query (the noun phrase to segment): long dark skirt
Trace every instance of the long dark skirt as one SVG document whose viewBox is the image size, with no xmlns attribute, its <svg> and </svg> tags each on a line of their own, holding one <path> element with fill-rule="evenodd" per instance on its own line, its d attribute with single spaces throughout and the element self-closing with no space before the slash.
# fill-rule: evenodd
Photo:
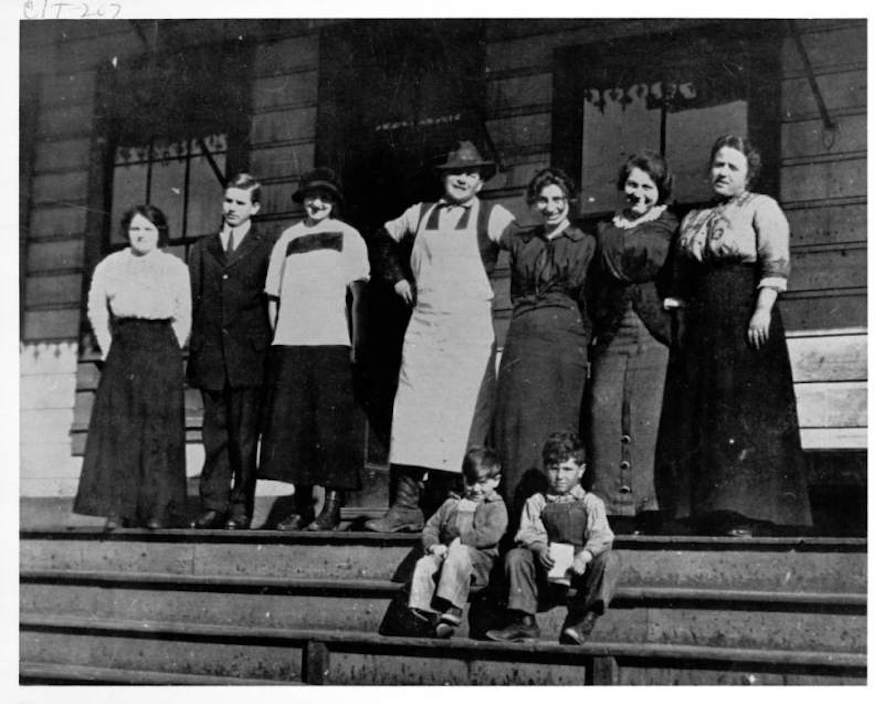
<svg viewBox="0 0 884 704">
<path fill-rule="evenodd" d="M 181 352 L 169 321 L 121 319 L 115 322 L 112 342 L 99 385 L 91 417 L 82 472 L 73 511 L 80 514 L 104 516 L 117 515 L 130 522 L 142 522 L 155 517 L 168 524 L 177 522 L 184 516 L 186 496 L 184 406 L 184 382 Z"/>
<path fill-rule="evenodd" d="M 768 342 L 758 351 L 748 346 L 747 328 L 755 307 L 757 297 L 755 265 L 730 265 L 698 268 L 696 295 L 688 309 L 684 355 L 670 367 L 658 453 L 661 463 L 666 464 L 675 487 L 669 498 L 675 504 L 677 517 L 697 519 L 722 513 L 783 525 L 808 526 L 811 518 L 790 362 L 781 318 L 776 305 L 773 310 Z"/>
<path fill-rule="evenodd" d="M 590 387 L 590 453 L 589 472 L 593 476 L 592 491 L 605 501 L 608 515 L 633 516 L 641 512 L 659 510 L 655 487 L 655 454 L 669 353 L 667 347 L 653 337 L 636 313 L 630 308 L 622 318 L 611 340 L 593 348 Z"/>
<path fill-rule="evenodd" d="M 512 320 L 499 368 L 494 420 L 494 441 L 503 465 L 502 493 L 510 510 L 510 520 L 517 522 L 519 506 L 527 495 L 542 489 L 542 447 L 548 435 L 554 431 L 578 432 L 581 405 L 587 373 L 587 353 L 586 336 L 581 317 L 576 308 L 546 307 L 521 314 Z"/>
<path fill-rule="evenodd" d="M 349 348 L 345 346 L 286 346 L 274 345 L 271 349 L 268 374 L 268 393 L 258 478 L 277 480 L 299 485 L 317 485 L 340 490 L 356 490 L 360 488 L 363 442 L 355 403 Z"/>
</svg>

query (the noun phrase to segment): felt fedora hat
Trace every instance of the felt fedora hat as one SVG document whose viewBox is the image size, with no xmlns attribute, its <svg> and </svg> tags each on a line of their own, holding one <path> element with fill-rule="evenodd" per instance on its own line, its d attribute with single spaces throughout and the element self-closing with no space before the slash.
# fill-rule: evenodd
<svg viewBox="0 0 884 704">
<path fill-rule="evenodd" d="M 442 163 L 436 165 L 436 169 L 442 172 L 467 169 L 477 169 L 484 173 L 495 170 L 495 162 L 484 159 L 472 141 L 465 140 L 458 142 L 456 146 L 447 154 L 446 160 Z"/>
<path fill-rule="evenodd" d="M 300 181 L 298 189 L 292 194 L 291 199 L 295 202 L 302 202 L 307 192 L 317 190 L 324 191 L 330 194 L 336 199 L 339 204 L 344 202 L 342 189 L 335 173 L 332 169 L 325 167 L 320 167 L 304 174 Z"/>
</svg>

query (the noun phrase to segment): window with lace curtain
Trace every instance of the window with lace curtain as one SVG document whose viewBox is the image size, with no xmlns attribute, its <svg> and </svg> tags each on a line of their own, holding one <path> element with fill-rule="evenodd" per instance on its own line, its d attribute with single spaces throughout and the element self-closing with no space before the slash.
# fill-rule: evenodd
<svg viewBox="0 0 884 704">
<path fill-rule="evenodd" d="M 114 224 L 119 223 L 125 211 L 135 203 L 150 203 L 160 208 L 167 217 L 169 226 L 169 240 L 168 251 L 186 260 L 191 246 L 200 236 L 217 231 L 221 220 L 221 178 L 225 175 L 227 156 L 227 136 L 221 132 L 198 138 L 173 140 L 167 139 L 154 139 L 142 146 L 118 146 L 115 152 L 113 170 L 110 244 L 112 249 L 127 246 L 125 235 Z"/>
<path fill-rule="evenodd" d="M 774 164 L 779 154 L 779 47 L 784 28 L 776 21 L 729 20 L 669 32 L 608 40 L 582 46 L 562 48 L 555 53 L 553 124 L 553 161 L 578 177 L 580 192 L 578 215 L 588 219 L 608 216 L 622 204 L 616 185 L 619 167 L 630 154 L 645 148 L 664 154 L 675 176 L 674 196 L 682 208 L 710 199 L 707 176 L 709 149 L 717 136 L 729 133 L 749 136 L 760 148 L 768 164 Z M 760 190 L 776 196 L 777 168 L 765 168 L 759 183 Z"/>
</svg>

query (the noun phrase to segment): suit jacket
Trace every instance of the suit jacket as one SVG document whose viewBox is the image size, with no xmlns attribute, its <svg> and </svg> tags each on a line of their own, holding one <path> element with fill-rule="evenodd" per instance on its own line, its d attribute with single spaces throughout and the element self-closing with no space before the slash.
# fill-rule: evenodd
<svg viewBox="0 0 884 704">
<path fill-rule="evenodd" d="M 208 390 L 222 390 L 226 383 L 235 388 L 255 387 L 263 384 L 265 359 L 272 339 L 264 291 L 269 258 L 275 239 L 257 232 L 252 227 L 228 261 L 217 233 L 205 236 L 193 246 L 189 259 L 193 307 L 193 321 L 187 377 L 191 385 Z"/>
</svg>

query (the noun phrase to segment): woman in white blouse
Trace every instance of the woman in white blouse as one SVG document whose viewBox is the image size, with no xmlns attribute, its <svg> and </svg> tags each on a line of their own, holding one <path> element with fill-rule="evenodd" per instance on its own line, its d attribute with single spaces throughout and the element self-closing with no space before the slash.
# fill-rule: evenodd
<svg viewBox="0 0 884 704">
<path fill-rule="evenodd" d="M 811 520 L 789 357 L 782 322 L 775 301 L 786 288 L 789 269 L 789 224 L 775 199 L 749 190 L 762 167 L 760 155 L 747 139 L 729 135 L 718 138 L 711 151 L 709 167 L 714 200 L 712 207 L 691 211 L 683 221 L 676 246 L 673 307 L 684 307 L 680 366 L 670 370 L 664 419 L 668 431 L 661 427 L 661 439 L 675 478 L 677 518 L 689 518 L 699 529 L 741 538 L 777 530 L 804 531 Z"/>
<path fill-rule="evenodd" d="M 122 228 L 129 241 L 129 247 L 105 257 L 95 269 L 88 298 L 88 315 L 105 363 L 92 412 L 84 460 L 74 511 L 81 514 L 107 516 L 107 530 L 129 525 L 143 525 L 154 530 L 174 524 L 183 517 L 186 497 L 182 348 L 190 331 L 191 311 L 189 272 L 182 260 L 159 249 L 169 240 L 165 215 L 152 205 L 132 207 L 122 219 Z"/>
</svg>

